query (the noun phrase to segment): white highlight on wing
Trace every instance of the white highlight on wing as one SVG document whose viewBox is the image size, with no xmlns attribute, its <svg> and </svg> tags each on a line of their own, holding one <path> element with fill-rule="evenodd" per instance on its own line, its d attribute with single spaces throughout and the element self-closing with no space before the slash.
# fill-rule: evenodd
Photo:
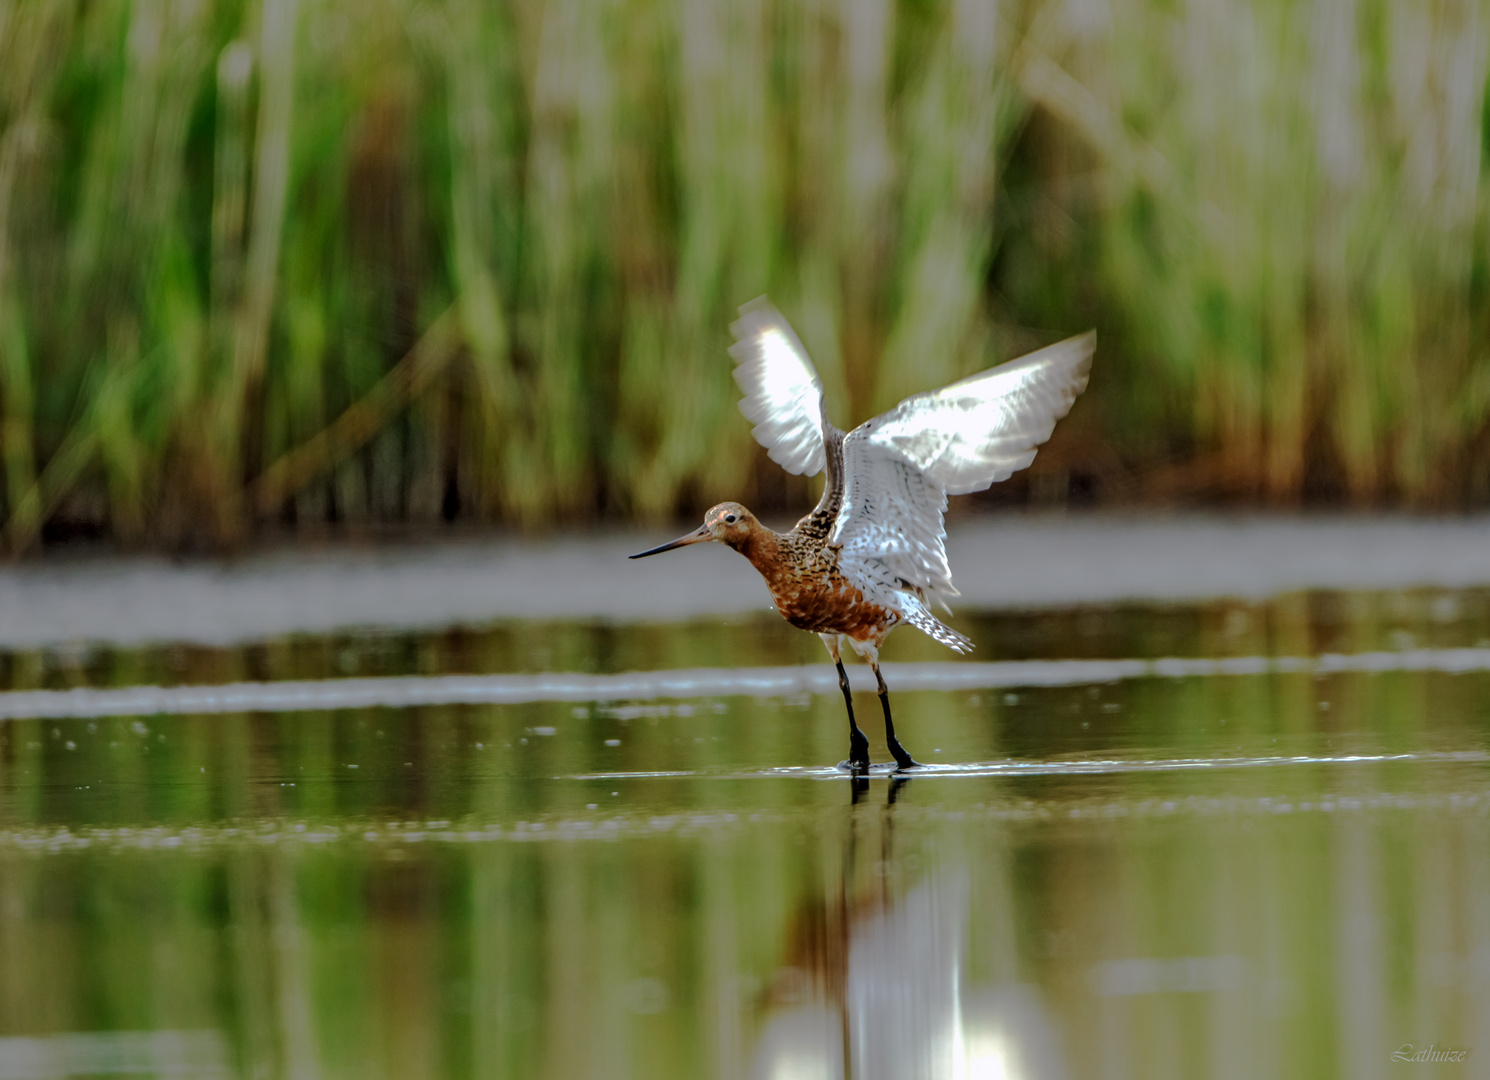
<svg viewBox="0 0 1490 1080">
<path fill-rule="evenodd" d="M 823 443 L 822 384 L 808 356 L 787 321 L 763 296 L 740 307 L 741 319 L 730 327 L 737 340 L 729 351 L 736 364 L 734 375 L 745 396 L 738 407 L 754 425 L 753 436 L 788 473 L 814 475 L 824 470 L 826 461 Z"/>
<path fill-rule="evenodd" d="M 921 590 L 940 603 L 957 594 L 946 559 L 943 517 L 947 495 L 979 491 L 1028 465 L 1086 384 L 1096 334 L 1088 332 L 937 390 L 913 396 L 849 433 L 844 442 L 845 497 L 829 543 L 842 544 L 840 565 L 856 584 L 893 585 L 896 579 Z"/>
</svg>

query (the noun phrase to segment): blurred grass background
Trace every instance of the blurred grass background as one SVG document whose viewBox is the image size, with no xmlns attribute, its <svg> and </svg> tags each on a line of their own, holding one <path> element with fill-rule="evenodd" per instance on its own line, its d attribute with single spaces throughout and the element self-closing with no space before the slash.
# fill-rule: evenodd
<svg viewBox="0 0 1490 1080">
<path fill-rule="evenodd" d="M 795 0 L 759 5 L 700 0 L 0 0 L 0 519 L 11 551 L 80 532 L 135 544 L 232 544 L 267 530 L 484 521 L 530 528 L 616 517 L 657 519 L 729 496 L 770 508 L 805 502 L 809 488 L 767 463 L 738 414 L 725 350 L 735 306 L 767 291 L 799 327 L 846 426 L 897 400 L 1092 325 L 1101 337 L 1093 385 L 1032 470 L 998 496 L 1040 503 L 1205 501 L 1459 509 L 1490 503 L 1490 200 L 1485 183 L 1490 10 L 1477 0 L 1400 6 L 1381 0 L 1033 0 Z"/>
</svg>

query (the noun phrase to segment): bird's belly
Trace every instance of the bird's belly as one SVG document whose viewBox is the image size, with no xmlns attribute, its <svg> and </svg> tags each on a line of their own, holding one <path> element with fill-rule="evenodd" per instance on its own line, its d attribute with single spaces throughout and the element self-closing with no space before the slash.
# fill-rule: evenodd
<svg viewBox="0 0 1490 1080">
<path fill-rule="evenodd" d="M 866 600 L 858 589 L 840 582 L 836 587 L 825 588 L 785 587 L 773 590 L 773 596 L 778 610 L 787 621 L 798 628 L 818 633 L 839 633 L 858 640 L 871 640 L 879 637 L 901 620 L 899 614 L 890 609 Z"/>
</svg>

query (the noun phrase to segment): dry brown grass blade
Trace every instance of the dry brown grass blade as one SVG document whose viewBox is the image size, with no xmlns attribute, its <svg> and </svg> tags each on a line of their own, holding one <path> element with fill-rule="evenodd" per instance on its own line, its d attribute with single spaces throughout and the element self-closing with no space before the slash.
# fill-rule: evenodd
<svg viewBox="0 0 1490 1080">
<path fill-rule="evenodd" d="M 456 303 L 440 315 L 410 350 L 365 396 L 352 404 L 336 420 L 302 444 L 274 461 L 251 486 L 251 503 L 258 514 L 272 514 L 287 499 L 368 443 L 400 409 L 404 408 L 431 384 L 461 347 L 463 339 L 460 327 L 459 308 Z"/>
</svg>

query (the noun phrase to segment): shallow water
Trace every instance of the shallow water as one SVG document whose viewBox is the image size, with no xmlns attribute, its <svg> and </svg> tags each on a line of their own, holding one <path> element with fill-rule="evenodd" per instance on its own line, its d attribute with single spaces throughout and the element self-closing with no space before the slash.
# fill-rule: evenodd
<svg viewBox="0 0 1490 1080">
<path fill-rule="evenodd" d="M 846 752 L 842 701 L 819 643 L 769 616 L 648 624 L 517 622 L 444 633 L 342 633 L 227 649 L 70 647 L 8 652 L 0 664 L 0 1078 L 119 1074 L 236 1077 L 1343 1077 L 1487 1075 L 1490 1025 L 1490 591 L 1291 594 L 1271 601 L 958 615 L 982 662 L 951 664 L 936 644 L 904 630 L 884 650 L 899 734 L 926 770 L 852 780 L 831 768 Z M 877 703 L 859 667 L 856 704 L 877 761 L 885 760 Z M 1463 1061 L 1393 1061 L 1430 1048 Z"/>
</svg>

